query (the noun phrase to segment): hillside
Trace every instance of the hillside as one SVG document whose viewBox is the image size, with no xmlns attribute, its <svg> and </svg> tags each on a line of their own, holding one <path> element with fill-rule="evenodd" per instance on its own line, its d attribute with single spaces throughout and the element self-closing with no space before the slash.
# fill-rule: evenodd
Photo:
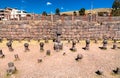
<svg viewBox="0 0 120 78">
<path fill-rule="evenodd" d="M 106 12 L 110 13 L 111 12 L 111 8 L 99 8 L 97 9 L 93 9 L 92 12 L 94 14 L 100 12 Z M 70 11 L 66 12 L 61 12 L 61 14 L 63 14 L 72 15 L 74 11 Z M 85 14 L 86 13 L 87 14 L 91 12 L 91 10 L 86 10 Z M 78 15 L 78 11 L 76 11 L 77 13 Z"/>
</svg>

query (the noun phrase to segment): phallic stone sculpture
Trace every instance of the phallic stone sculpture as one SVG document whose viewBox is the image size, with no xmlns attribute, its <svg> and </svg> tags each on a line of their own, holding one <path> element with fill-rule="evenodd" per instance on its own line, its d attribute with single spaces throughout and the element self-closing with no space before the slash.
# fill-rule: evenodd
<svg viewBox="0 0 120 78">
<path fill-rule="evenodd" d="M 12 47 L 12 42 L 10 41 L 6 43 L 7 47 L 8 47 L 9 51 L 14 51 L 14 49 Z"/>
<path fill-rule="evenodd" d="M 44 43 L 42 42 L 40 42 L 39 46 L 40 44 L 40 50 L 43 51 L 44 49 Z"/>
<path fill-rule="evenodd" d="M 98 39 L 96 38 L 95 37 L 94 43 L 98 43 Z"/>
<path fill-rule="evenodd" d="M 74 39 L 72 42 L 72 47 L 69 49 L 72 51 L 76 51 L 76 46 L 75 48 L 76 42 Z"/>
<path fill-rule="evenodd" d="M 24 43 L 25 51 L 26 52 L 30 50 L 29 48 L 29 44 L 28 43 Z"/>
<path fill-rule="evenodd" d="M 10 75 L 15 73 L 17 69 L 15 68 L 17 67 L 15 67 L 13 62 L 9 62 L 8 64 L 7 75 Z"/>
<path fill-rule="evenodd" d="M 46 52 L 46 55 L 50 55 L 51 53 L 50 49 L 49 51 L 48 49 Z"/>
<path fill-rule="evenodd" d="M 50 42 L 49 41 L 47 37 L 44 38 L 45 42 L 46 43 Z"/>
<path fill-rule="evenodd" d="M 104 73 L 102 71 L 98 70 L 95 72 L 97 75 L 102 75 Z"/>
<path fill-rule="evenodd" d="M 89 50 L 90 40 L 88 39 L 86 39 L 86 46 L 82 48 L 85 50 Z"/>
<path fill-rule="evenodd" d="M 3 40 L 0 36 L 0 43 L 2 43 L 2 39 Z"/>
<path fill-rule="evenodd" d="M 42 59 L 40 57 L 38 60 L 38 63 L 42 62 Z"/>
<path fill-rule="evenodd" d="M 5 56 L 2 51 L 1 49 L 0 52 L 0 58 L 6 57 Z"/>
<path fill-rule="evenodd" d="M 117 42 L 115 38 L 114 41 L 112 49 L 116 49 L 117 47 Z"/>
<path fill-rule="evenodd" d="M 16 55 L 15 53 L 14 58 L 15 56 L 15 60 L 20 60 L 20 59 L 17 53 Z"/>
<path fill-rule="evenodd" d="M 107 39 L 104 39 L 103 42 L 103 46 L 98 48 L 105 50 L 107 49 L 107 43 L 108 45 Z"/>
<path fill-rule="evenodd" d="M 56 49 L 57 53 L 58 51 L 63 49 L 63 43 L 61 43 L 61 38 L 60 40 L 61 32 L 59 31 L 57 31 L 56 34 L 57 37 L 56 38 L 54 41 L 55 41 L 54 43 L 54 47 L 53 47 L 55 51 Z"/>
<path fill-rule="evenodd" d="M 83 55 L 82 54 L 78 54 L 76 58 L 74 59 L 77 61 L 78 61 L 83 58 Z"/>
<path fill-rule="evenodd" d="M 117 68 L 113 70 L 113 73 L 116 74 L 120 74 L 120 68 L 117 67 Z"/>
</svg>

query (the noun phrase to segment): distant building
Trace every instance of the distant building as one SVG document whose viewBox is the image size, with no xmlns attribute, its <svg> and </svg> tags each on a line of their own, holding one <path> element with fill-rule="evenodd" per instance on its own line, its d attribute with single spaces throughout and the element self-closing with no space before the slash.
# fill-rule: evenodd
<svg viewBox="0 0 120 78">
<path fill-rule="evenodd" d="M 27 18 L 28 15 L 32 16 L 30 15 L 32 14 L 25 12 L 27 11 L 21 10 L 20 10 L 13 8 L 6 8 L 4 9 L 0 9 L 0 20 L 21 20 L 23 18 Z"/>
<path fill-rule="evenodd" d="M 8 20 L 10 15 L 10 11 L 6 9 L 0 9 L 0 20 Z"/>
</svg>

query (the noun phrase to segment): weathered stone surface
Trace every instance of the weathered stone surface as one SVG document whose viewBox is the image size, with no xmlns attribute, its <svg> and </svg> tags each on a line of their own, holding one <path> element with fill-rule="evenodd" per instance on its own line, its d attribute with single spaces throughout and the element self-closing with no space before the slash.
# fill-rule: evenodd
<svg viewBox="0 0 120 78">
<path fill-rule="evenodd" d="M 2 51 L 1 49 L 0 52 L 0 58 L 6 57 L 5 56 Z"/>
<path fill-rule="evenodd" d="M 49 50 L 47 50 L 46 53 L 46 55 L 51 55 L 51 51 Z"/>
<path fill-rule="evenodd" d="M 64 55 L 66 55 L 65 51 L 63 54 Z"/>
<path fill-rule="evenodd" d="M 55 41 L 54 39 L 55 43 L 54 41 L 54 48 L 53 46 L 54 50 L 58 51 L 63 49 L 63 43 L 61 43 L 61 33 L 60 29 L 57 29 L 56 33 L 55 31 Z"/>
<path fill-rule="evenodd" d="M 62 50 L 63 48 L 63 43 L 59 43 L 55 42 L 54 45 L 54 50 Z"/>
<path fill-rule="evenodd" d="M 6 43 L 7 47 L 8 47 L 9 51 L 14 51 L 14 49 L 12 47 L 12 41 L 10 41 Z"/>
<path fill-rule="evenodd" d="M 78 54 L 76 58 L 74 59 L 77 61 L 78 61 L 83 58 L 83 55 L 82 54 Z"/>
<path fill-rule="evenodd" d="M 107 49 L 107 45 L 108 43 L 107 39 L 104 39 L 103 42 L 103 46 L 98 48 L 105 50 Z"/>
<path fill-rule="evenodd" d="M 2 39 L 3 40 L 0 36 L 0 43 L 2 43 Z"/>
<path fill-rule="evenodd" d="M 54 50 L 58 50 L 57 51 L 59 50 L 59 46 L 57 42 L 55 42 L 54 45 Z"/>
<path fill-rule="evenodd" d="M 90 40 L 88 39 L 86 39 L 86 46 L 82 48 L 85 50 L 89 50 Z"/>
<path fill-rule="evenodd" d="M 117 43 L 115 38 L 114 41 L 112 49 L 117 49 Z"/>
<path fill-rule="evenodd" d="M 113 73 L 116 74 L 120 74 L 120 68 L 117 67 L 114 71 L 113 69 Z"/>
<path fill-rule="evenodd" d="M 98 43 L 98 39 L 96 38 L 94 43 Z"/>
<path fill-rule="evenodd" d="M 41 63 L 42 61 L 42 59 L 40 57 L 37 61 L 39 62 L 37 63 Z"/>
<path fill-rule="evenodd" d="M 39 46 L 40 44 L 40 50 L 43 51 L 44 49 L 44 43 L 42 42 L 40 42 Z"/>
<path fill-rule="evenodd" d="M 43 22 L 44 21 L 39 20 L 32 22 L 28 20 L 24 21 L 9 21 L 9 24 L 7 20 L 4 25 L 4 23 L 1 23 L 0 28 L 0 37 L 3 38 L 8 38 L 10 39 L 12 35 L 13 40 L 14 39 L 25 38 L 37 38 L 41 37 L 43 40 L 45 35 L 46 36 L 50 38 L 48 39 L 52 39 L 54 34 L 55 34 L 57 30 L 57 34 L 59 35 L 62 34 L 62 39 L 67 39 L 71 38 L 71 39 L 76 37 L 77 38 L 83 39 L 87 38 L 88 34 L 90 39 L 97 38 L 101 38 L 105 35 L 107 35 L 107 37 L 114 37 L 118 39 L 120 39 L 120 25 L 119 27 L 120 23 L 118 19 L 117 18 L 118 22 L 114 22 L 110 21 L 112 22 L 106 21 L 108 22 L 104 22 L 102 21 L 107 18 L 101 17 L 100 16 L 100 20 L 99 23 L 88 22 L 88 20 L 84 21 L 81 21 L 79 16 L 76 17 L 77 20 L 74 20 L 74 23 L 68 15 L 68 17 L 66 16 L 67 19 L 62 22 L 63 23 L 58 22 L 59 16 L 57 19 L 55 16 L 54 22 L 53 24 L 49 24 L 51 23 L 47 20 Z M 113 21 L 115 21 L 114 19 Z M 59 28 L 59 32 L 58 30 Z M 55 20 L 56 19 L 58 20 Z M 101 23 L 103 24 L 100 24 Z"/>
<path fill-rule="evenodd" d="M 75 46 L 76 45 L 76 41 L 74 39 L 72 42 L 72 47 L 69 49 L 72 51 L 76 51 L 77 50 Z"/>
<path fill-rule="evenodd" d="M 44 37 L 45 43 L 48 43 L 49 41 L 50 40 L 46 37 Z"/>
<path fill-rule="evenodd" d="M 17 53 L 16 55 L 15 53 L 14 58 L 15 56 L 15 60 L 20 60 L 20 59 Z"/>
<path fill-rule="evenodd" d="M 72 40 L 68 39 L 68 43 L 70 43 L 70 41 Z"/>
<path fill-rule="evenodd" d="M 98 70 L 95 72 L 97 75 L 102 75 L 104 73 L 102 71 Z"/>
<path fill-rule="evenodd" d="M 30 50 L 29 48 L 29 44 L 28 43 L 24 43 L 25 51 L 26 52 Z"/>
<path fill-rule="evenodd" d="M 13 62 L 9 62 L 8 64 L 7 75 L 10 75 L 15 73 L 16 71 L 16 67 L 15 67 Z"/>
</svg>

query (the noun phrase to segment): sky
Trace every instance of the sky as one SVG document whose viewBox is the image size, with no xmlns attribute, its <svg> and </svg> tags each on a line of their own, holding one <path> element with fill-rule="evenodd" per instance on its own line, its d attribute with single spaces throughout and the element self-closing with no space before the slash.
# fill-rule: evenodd
<svg viewBox="0 0 120 78">
<path fill-rule="evenodd" d="M 20 10 L 24 10 L 31 13 L 35 13 L 40 14 L 44 11 L 48 12 L 46 13 L 52 13 L 50 12 L 54 13 L 56 8 L 59 8 L 60 10 L 60 12 L 71 11 L 76 11 L 82 9 L 80 8 L 84 8 L 88 10 L 89 9 L 91 9 L 91 4 L 93 4 L 93 8 L 95 9 L 96 8 L 111 8 L 112 6 L 112 4 L 114 0 L 0 0 L 0 9 L 2 9 L 6 7 L 16 8 Z"/>
</svg>

